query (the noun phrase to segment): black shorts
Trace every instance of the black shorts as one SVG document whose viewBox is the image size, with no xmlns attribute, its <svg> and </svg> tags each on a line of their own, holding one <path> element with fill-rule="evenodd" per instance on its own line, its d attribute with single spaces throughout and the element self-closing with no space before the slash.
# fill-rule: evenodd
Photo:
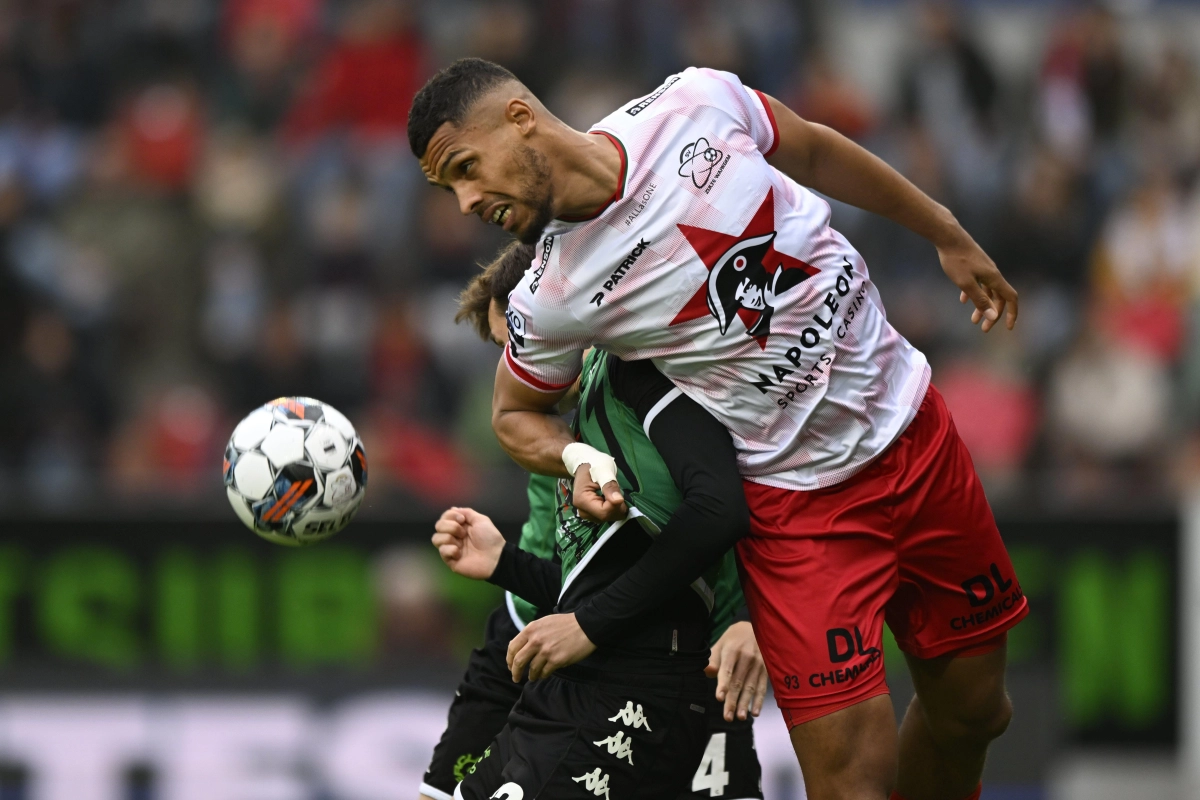
<svg viewBox="0 0 1200 800">
<path fill-rule="evenodd" d="M 688 792 L 708 740 L 708 707 L 716 703 L 707 680 L 700 672 L 683 675 L 635 675 L 585 669 L 577 665 L 527 685 L 502 731 L 458 788 L 454 797 L 460 800 L 519 799 L 540 797 L 621 800 L 661 800 Z"/>
<path fill-rule="evenodd" d="M 726 721 L 723 717 L 723 704 L 715 701 L 716 679 L 712 677 L 709 681 L 708 724 L 706 745 L 687 791 L 678 800 L 705 800 L 716 797 L 726 800 L 759 800 L 763 797 L 761 785 L 762 772 L 754 744 L 753 719 Z"/>
<path fill-rule="evenodd" d="M 504 606 L 489 615 L 483 647 L 473 651 L 449 712 L 447 726 L 436 747 L 419 792 L 436 800 L 451 800 L 456 787 L 503 729 L 524 685 L 513 683 L 506 662 L 507 646 L 518 631 Z M 761 799 L 761 770 L 754 745 L 752 720 L 727 722 L 722 717 L 723 706 L 715 700 L 716 679 L 709 679 L 704 702 L 708 727 L 703 750 L 679 800 L 721 797 L 725 800 Z"/>
<path fill-rule="evenodd" d="M 488 617 L 484 645 L 472 651 L 466 671 L 457 689 L 448 716 L 447 726 L 436 747 L 419 792 L 436 800 L 451 800 L 456 786 L 479 759 L 507 722 L 509 713 L 520 696 L 523 684 L 514 683 L 506 663 L 508 644 L 518 631 L 505 606 L 500 606 Z"/>
</svg>

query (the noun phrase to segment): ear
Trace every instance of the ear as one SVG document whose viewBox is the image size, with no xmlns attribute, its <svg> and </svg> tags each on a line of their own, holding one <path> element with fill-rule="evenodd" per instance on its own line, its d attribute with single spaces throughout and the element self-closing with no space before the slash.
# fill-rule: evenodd
<svg viewBox="0 0 1200 800">
<path fill-rule="evenodd" d="M 536 127 L 537 121 L 536 114 L 532 106 L 522 98 L 514 98 L 508 101 L 505 110 L 505 117 L 507 121 L 515 125 L 524 137 L 530 135 Z"/>
</svg>

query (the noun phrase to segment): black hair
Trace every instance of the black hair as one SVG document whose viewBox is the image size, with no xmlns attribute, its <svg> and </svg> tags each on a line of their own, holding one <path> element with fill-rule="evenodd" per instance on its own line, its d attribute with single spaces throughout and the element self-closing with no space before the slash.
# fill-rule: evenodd
<svg viewBox="0 0 1200 800">
<path fill-rule="evenodd" d="M 411 150 L 419 158 L 423 157 L 430 141 L 437 129 L 447 122 L 460 126 L 475 103 L 487 92 L 500 84 L 518 80 L 510 71 L 496 63 L 483 59 L 471 57 L 457 60 L 431 77 L 414 97 L 408 116 L 407 129 Z"/>
</svg>

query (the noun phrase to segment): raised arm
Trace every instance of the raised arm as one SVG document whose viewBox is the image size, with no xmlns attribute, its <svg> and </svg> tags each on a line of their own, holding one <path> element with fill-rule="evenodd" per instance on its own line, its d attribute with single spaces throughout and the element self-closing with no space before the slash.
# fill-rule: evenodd
<svg viewBox="0 0 1200 800">
<path fill-rule="evenodd" d="M 794 180 L 827 196 L 887 218 L 929 240 L 936 247 L 944 273 L 961 289 L 960 300 L 974 302 L 973 323 L 982 322 L 982 330 L 987 331 L 1004 315 L 1007 328 L 1013 329 L 1018 313 L 1017 294 L 1003 277 L 993 262 L 945 207 L 936 202 L 881 159 L 830 128 L 804 120 L 776 99 L 764 95 L 778 130 L 778 145 L 767 161 Z"/>
</svg>

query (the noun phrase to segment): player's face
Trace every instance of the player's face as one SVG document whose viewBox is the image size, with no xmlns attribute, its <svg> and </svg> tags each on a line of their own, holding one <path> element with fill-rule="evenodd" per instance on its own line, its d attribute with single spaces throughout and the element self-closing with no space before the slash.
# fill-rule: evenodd
<svg viewBox="0 0 1200 800">
<path fill-rule="evenodd" d="M 431 139 L 421 164 L 430 183 L 454 191 L 463 215 L 476 214 L 486 223 L 499 225 L 526 244 L 536 243 L 545 227 L 554 216 L 550 168 L 547 158 L 528 144 L 513 124 L 488 125 L 469 120 L 460 127 L 444 123 Z"/>
<path fill-rule="evenodd" d="M 735 298 L 744 308 L 761 311 L 766 307 L 766 303 L 763 288 L 754 283 L 748 278 L 744 278 L 735 291 Z"/>
<path fill-rule="evenodd" d="M 496 344 L 503 347 L 506 343 L 508 334 L 505 314 L 505 310 L 497 300 L 493 299 L 490 302 L 488 312 L 488 320 L 491 337 Z"/>
</svg>

